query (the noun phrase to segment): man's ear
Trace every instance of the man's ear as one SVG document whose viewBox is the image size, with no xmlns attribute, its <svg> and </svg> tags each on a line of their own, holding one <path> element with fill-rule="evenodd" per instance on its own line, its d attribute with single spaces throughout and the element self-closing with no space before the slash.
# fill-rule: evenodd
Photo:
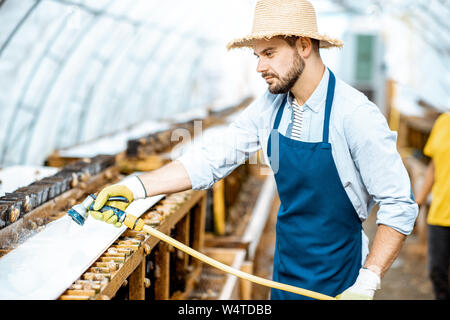
<svg viewBox="0 0 450 320">
<path fill-rule="evenodd" d="M 297 39 L 296 46 L 299 54 L 303 59 L 307 58 L 311 55 L 312 51 L 312 42 L 310 38 L 306 37 L 299 37 L 299 39 Z"/>
</svg>

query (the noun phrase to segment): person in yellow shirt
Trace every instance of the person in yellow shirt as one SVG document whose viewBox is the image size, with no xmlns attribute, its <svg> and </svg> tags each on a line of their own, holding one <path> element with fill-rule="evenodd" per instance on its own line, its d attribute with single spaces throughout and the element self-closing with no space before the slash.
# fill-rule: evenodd
<svg viewBox="0 0 450 320">
<path fill-rule="evenodd" d="M 429 276 L 433 284 L 434 293 L 437 300 L 450 300 L 450 294 L 449 270 L 450 262 L 450 112 L 440 115 L 434 125 L 432 131 L 424 149 L 424 154 L 432 159 L 431 160 L 426 171 L 423 186 L 416 199 L 419 206 L 424 205 L 431 190 L 432 196 L 431 205 L 427 216 L 428 232 L 428 260 Z"/>
</svg>

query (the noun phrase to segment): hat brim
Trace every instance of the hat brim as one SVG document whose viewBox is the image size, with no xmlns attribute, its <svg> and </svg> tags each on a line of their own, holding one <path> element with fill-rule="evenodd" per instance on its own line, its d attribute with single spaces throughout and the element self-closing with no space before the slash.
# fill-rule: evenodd
<svg viewBox="0 0 450 320">
<path fill-rule="evenodd" d="M 309 37 L 320 41 L 320 48 L 331 48 L 335 47 L 338 48 L 342 48 L 344 44 L 341 40 L 332 38 L 328 36 L 319 34 L 298 34 L 276 33 L 269 34 L 265 33 L 263 34 L 254 34 L 244 37 L 236 39 L 232 41 L 227 44 L 227 50 L 231 50 L 231 49 L 247 47 L 252 48 L 254 40 L 259 40 L 264 39 L 268 40 L 276 36 L 286 36 L 284 37 L 292 36 Z"/>
</svg>

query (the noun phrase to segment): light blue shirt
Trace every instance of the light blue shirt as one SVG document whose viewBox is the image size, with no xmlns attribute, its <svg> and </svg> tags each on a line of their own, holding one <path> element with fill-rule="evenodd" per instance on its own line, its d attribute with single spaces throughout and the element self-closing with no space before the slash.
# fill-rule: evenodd
<svg viewBox="0 0 450 320">
<path fill-rule="evenodd" d="M 379 205 L 376 224 L 384 224 L 406 235 L 411 234 L 418 211 L 418 207 L 413 198 L 410 180 L 396 147 L 397 134 L 389 129 L 385 118 L 377 106 L 368 100 L 366 96 L 336 77 L 336 86 L 330 121 L 329 141 L 332 146 L 332 154 L 343 186 L 361 220 L 366 220 L 375 203 Z M 193 189 L 208 189 L 217 181 L 223 178 L 259 150 L 262 149 L 265 161 L 269 163 L 267 155 L 268 138 L 274 122 L 277 111 L 283 99 L 288 99 L 279 127 L 279 133 L 289 136 L 288 128 L 292 121 L 292 100 L 291 95 L 282 94 L 276 95 L 267 92 L 242 111 L 236 119 L 226 127 L 204 137 L 178 159 L 187 170 Z M 322 139 L 325 105 L 329 73 L 326 69 L 320 83 L 304 106 L 303 128 L 300 141 L 319 143 Z M 284 159 L 279 159 L 281 166 Z"/>
</svg>

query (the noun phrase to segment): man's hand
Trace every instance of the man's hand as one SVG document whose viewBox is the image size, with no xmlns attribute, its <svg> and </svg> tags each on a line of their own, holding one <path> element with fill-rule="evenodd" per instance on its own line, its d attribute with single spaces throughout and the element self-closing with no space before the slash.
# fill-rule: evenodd
<svg viewBox="0 0 450 320">
<path fill-rule="evenodd" d="M 118 222 L 118 218 L 111 209 L 110 210 L 103 212 L 98 211 L 105 205 L 117 208 L 123 211 L 125 211 L 128 206 L 133 200 L 145 198 L 146 194 L 143 184 L 137 176 L 132 176 L 134 177 L 127 178 L 120 183 L 109 186 L 100 191 L 95 201 L 93 209 L 90 213 L 95 219 L 104 221 L 119 227 L 123 224 Z M 116 201 L 108 201 L 109 197 L 120 196 L 127 198 L 128 202 Z"/>
<path fill-rule="evenodd" d="M 380 289 L 380 277 L 374 272 L 368 269 L 364 269 L 360 269 L 358 277 L 355 283 L 349 288 L 342 293 L 335 297 L 340 300 L 372 300 L 376 289 Z"/>
</svg>

